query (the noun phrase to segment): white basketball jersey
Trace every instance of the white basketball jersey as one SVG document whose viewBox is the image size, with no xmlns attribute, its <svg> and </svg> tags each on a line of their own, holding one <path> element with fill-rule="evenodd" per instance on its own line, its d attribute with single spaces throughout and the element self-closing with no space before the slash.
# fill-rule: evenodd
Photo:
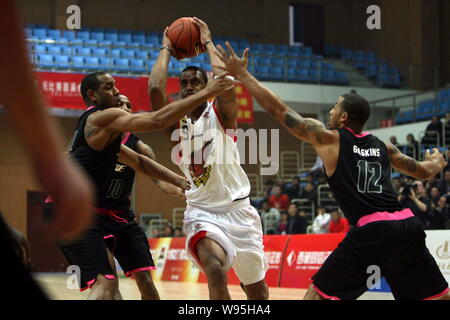
<svg viewBox="0 0 450 320">
<path fill-rule="evenodd" d="M 190 118 L 186 117 L 180 120 L 181 150 L 182 159 L 178 164 L 184 174 L 192 184 L 191 190 L 186 191 L 187 204 L 196 207 L 214 209 L 226 208 L 233 205 L 233 201 L 248 197 L 250 192 L 250 184 L 247 176 L 240 164 L 240 159 L 238 149 L 233 137 L 228 136 L 221 125 L 216 113 L 213 102 L 208 102 L 207 106 L 198 120 L 193 124 Z"/>
</svg>

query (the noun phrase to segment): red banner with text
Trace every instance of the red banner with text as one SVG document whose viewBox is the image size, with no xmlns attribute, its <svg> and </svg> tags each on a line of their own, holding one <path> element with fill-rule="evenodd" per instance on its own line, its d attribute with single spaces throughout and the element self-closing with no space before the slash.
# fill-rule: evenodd
<svg viewBox="0 0 450 320">
<path fill-rule="evenodd" d="M 84 110 L 86 107 L 80 93 L 80 84 L 85 74 L 69 73 L 47 72 L 36 72 L 39 87 L 49 106 L 54 108 L 75 109 Z M 130 77 L 114 76 L 118 90 L 129 98 L 135 112 L 151 110 L 151 105 L 148 93 L 148 77 Z M 238 122 L 243 123 L 253 123 L 254 119 L 252 98 L 246 89 L 241 84 L 236 84 L 236 95 L 240 106 L 238 113 Z M 175 100 L 179 99 L 179 82 L 178 78 L 168 78 L 166 91 L 171 100 Z"/>
<path fill-rule="evenodd" d="M 336 234 L 302 235 L 272 235 L 263 237 L 265 255 L 269 264 L 269 269 L 266 274 L 265 279 L 269 287 L 307 288 L 311 282 L 311 278 L 317 271 L 329 255 L 335 249 L 345 236 L 345 232 Z M 201 271 L 189 260 L 185 247 L 186 238 L 150 238 L 149 242 L 153 258 L 157 269 L 151 272 L 154 280 L 194 282 L 206 283 L 207 279 L 205 274 Z M 228 273 L 228 284 L 239 285 L 239 280 L 232 268 Z"/>
</svg>

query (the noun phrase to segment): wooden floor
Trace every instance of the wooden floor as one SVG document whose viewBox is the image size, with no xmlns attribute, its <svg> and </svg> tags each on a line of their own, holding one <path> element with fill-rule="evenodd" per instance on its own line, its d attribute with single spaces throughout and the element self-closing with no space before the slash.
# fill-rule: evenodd
<svg viewBox="0 0 450 320">
<path fill-rule="evenodd" d="M 172 281 L 161 281 L 155 283 L 160 295 L 161 299 L 166 300 L 208 300 L 208 291 L 207 284 L 201 283 L 174 282 Z M 88 290 L 81 292 L 74 290 L 67 289 L 66 284 L 67 274 L 36 274 L 35 278 L 41 286 L 47 293 L 50 299 L 57 300 L 85 300 L 89 294 Z M 269 290 L 270 300 L 301 300 L 305 293 L 305 289 L 282 288 L 272 287 Z M 123 299 L 128 300 L 140 300 L 140 295 L 134 280 L 127 278 L 119 278 L 119 286 Z M 366 300 L 392 300 L 392 295 L 387 293 L 366 293 L 359 299 Z M 245 300 L 246 296 L 238 285 L 229 285 L 229 289 L 232 299 L 239 300 Z"/>
</svg>

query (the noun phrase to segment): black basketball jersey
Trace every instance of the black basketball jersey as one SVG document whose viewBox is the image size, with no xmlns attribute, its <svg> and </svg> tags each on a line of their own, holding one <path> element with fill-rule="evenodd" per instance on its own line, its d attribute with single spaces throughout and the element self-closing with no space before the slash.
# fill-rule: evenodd
<svg viewBox="0 0 450 320">
<path fill-rule="evenodd" d="M 339 156 L 335 173 L 328 180 L 329 184 L 336 201 L 351 225 L 356 226 L 359 219 L 364 216 L 377 212 L 395 212 L 403 209 L 398 200 L 392 184 L 390 159 L 386 145 L 376 137 L 371 134 L 367 133 L 356 135 L 349 128 L 339 129 L 340 142 Z"/>
<path fill-rule="evenodd" d="M 135 170 L 119 162 L 116 162 L 114 170 L 110 178 L 109 187 L 105 197 L 99 200 L 98 208 L 105 208 L 115 210 L 128 210 L 130 206 L 130 199 L 135 177 Z M 127 133 L 122 140 L 122 143 L 131 149 L 135 151 L 139 138 L 131 133 Z"/>
<path fill-rule="evenodd" d="M 97 151 L 90 147 L 85 138 L 84 132 L 86 121 L 89 115 L 100 110 L 99 108 L 92 107 L 82 114 L 78 121 L 77 127 L 70 145 L 69 148 L 69 156 L 73 159 L 83 168 L 94 184 L 96 191 L 96 199 L 97 203 L 101 199 L 107 194 L 110 178 L 116 164 L 120 150 L 121 140 L 121 134 L 109 145 L 103 150 Z"/>
</svg>

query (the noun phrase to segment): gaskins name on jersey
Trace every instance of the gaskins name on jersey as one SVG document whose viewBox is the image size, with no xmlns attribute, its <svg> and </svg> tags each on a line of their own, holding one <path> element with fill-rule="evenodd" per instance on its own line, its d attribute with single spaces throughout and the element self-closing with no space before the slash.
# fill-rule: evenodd
<svg viewBox="0 0 450 320">
<path fill-rule="evenodd" d="M 361 149 L 355 145 L 353 147 L 353 152 L 358 154 L 363 157 L 380 157 L 380 150 L 381 149 L 377 148 Z"/>
</svg>

